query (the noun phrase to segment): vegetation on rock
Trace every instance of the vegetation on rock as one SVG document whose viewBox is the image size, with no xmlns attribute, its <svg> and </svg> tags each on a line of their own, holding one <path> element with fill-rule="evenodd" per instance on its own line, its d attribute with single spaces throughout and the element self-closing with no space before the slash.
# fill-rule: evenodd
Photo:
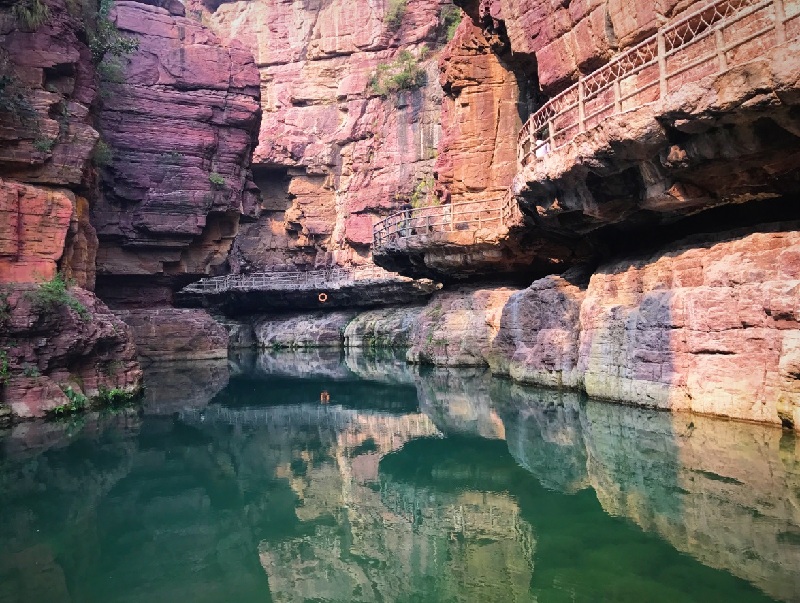
<svg viewBox="0 0 800 603">
<path fill-rule="evenodd" d="M 110 164 L 113 159 L 113 153 L 110 146 L 106 142 L 99 138 L 92 153 L 92 160 L 95 166 L 101 167 Z"/>
<path fill-rule="evenodd" d="M 115 24 L 109 18 L 110 10 L 113 4 L 112 0 L 101 0 L 99 8 L 94 18 L 88 17 L 86 21 L 88 31 L 89 45 L 94 63 L 99 65 L 108 54 L 114 57 L 121 57 L 138 49 L 139 41 L 135 38 L 121 35 Z"/>
<path fill-rule="evenodd" d="M 62 307 L 66 307 L 74 311 L 85 321 L 90 320 L 90 313 L 84 305 L 69 292 L 71 284 L 65 280 L 63 276 L 59 273 L 51 280 L 40 283 L 37 289 L 27 294 L 33 304 L 39 311 L 46 312 L 53 312 Z"/>
<path fill-rule="evenodd" d="M 20 0 L 14 5 L 11 10 L 12 15 L 18 25 L 26 29 L 35 30 L 46 22 L 50 15 L 49 7 L 40 0 Z"/>
<path fill-rule="evenodd" d="M 402 23 L 403 18 L 405 15 L 407 7 L 407 0 L 389 0 L 385 17 L 385 22 L 389 31 L 395 31 L 399 29 Z"/>
<path fill-rule="evenodd" d="M 461 21 L 463 13 L 458 7 L 450 5 L 442 8 L 439 17 L 439 24 L 445 35 L 447 41 L 452 40 L 455 35 L 456 30 Z"/>
<path fill-rule="evenodd" d="M 214 186 L 219 187 L 224 186 L 225 182 L 224 178 L 219 174 L 213 171 L 209 176 L 209 180 Z"/>
<path fill-rule="evenodd" d="M 426 56 L 427 50 L 424 46 L 420 51 L 418 57 L 407 50 L 401 51 L 391 63 L 378 65 L 376 70 L 369 79 L 368 85 L 372 93 L 385 97 L 398 92 L 417 89 L 425 85 L 426 81 L 426 71 L 419 63 Z"/>
</svg>

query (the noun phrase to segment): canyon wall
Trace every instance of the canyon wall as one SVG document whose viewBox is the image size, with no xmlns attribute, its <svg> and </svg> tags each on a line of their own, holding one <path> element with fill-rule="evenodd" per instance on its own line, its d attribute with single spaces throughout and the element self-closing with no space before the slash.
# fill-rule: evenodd
<svg viewBox="0 0 800 603">
<path fill-rule="evenodd" d="M 259 4 L 245 1 L 191 5 L 216 30 L 243 43 L 253 53 L 260 73 L 263 115 L 258 144 L 253 159 L 255 181 L 263 195 L 259 220 L 243 226 L 236 238 L 229 262 L 234 273 L 261 270 L 300 270 L 324 265 L 369 263 L 373 223 L 408 201 L 420 202 L 433 197 L 435 162 L 441 134 L 440 117 L 442 90 L 438 82 L 436 62 L 447 39 L 447 28 L 456 10 L 447 0 L 383 3 L 343 0 L 294 3 L 272 0 Z M 407 79 L 394 90 L 390 79 L 402 71 Z"/>
<path fill-rule="evenodd" d="M 100 169 L 100 195 L 91 212 L 101 245 L 98 257 L 98 292 L 106 299 L 120 305 L 170 303 L 173 290 L 201 276 L 227 270 L 227 255 L 241 220 L 255 220 L 259 213 L 259 195 L 250 175 L 250 159 L 260 118 L 258 73 L 250 53 L 237 42 L 222 40 L 199 22 L 184 15 L 185 9 L 175 2 L 167 9 L 135 2 L 118 2 L 111 17 L 121 33 L 138 39 L 138 49 L 119 60 L 119 74 L 102 73 L 101 83 L 104 95 L 98 124 L 111 155 Z"/>
<path fill-rule="evenodd" d="M 86 35 L 96 18 L 87 5 L 48 0 L 27 17 L 19 5 L 0 7 L 0 417 L 39 417 L 60 409 L 80 406 L 81 395 L 96 399 L 114 388 L 131 394 L 141 389 L 141 375 L 129 329 L 93 294 L 98 238 L 89 218 L 93 175 L 92 157 L 98 138 L 91 109 L 97 98 L 96 68 Z"/>
</svg>

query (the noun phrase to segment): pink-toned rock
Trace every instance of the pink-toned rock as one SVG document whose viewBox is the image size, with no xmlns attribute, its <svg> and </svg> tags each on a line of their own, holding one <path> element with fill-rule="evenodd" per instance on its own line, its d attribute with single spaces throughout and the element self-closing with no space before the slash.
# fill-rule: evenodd
<svg viewBox="0 0 800 603">
<path fill-rule="evenodd" d="M 194 309 L 158 308 L 148 309 L 117 310 L 116 314 L 132 329 L 139 357 L 150 361 L 171 360 L 203 360 L 227 358 L 228 350 L 228 333 L 207 311 Z"/>
<path fill-rule="evenodd" d="M 64 0 L 43 0 L 49 15 L 42 25 L 32 30 L 16 24 L 11 12 L 11 4 L 0 9 L 0 75 L 7 79 L 3 93 L 6 98 L 16 98 L 10 110 L 0 110 L 0 176 L 25 182 L 55 186 L 75 186 L 81 183 L 92 151 L 98 138 L 88 110 L 96 96 L 95 73 L 86 39 L 85 27 L 81 18 L 73 14 L 75 6 Z"/>
<path fill-rule="evenodd" d="M 98 264 L 99 291 L 111 293 L 128 275 L 158 276 L 163 284 L 179 280 L 182 275 L 203 275 L 223 267 L 241 216 L 258 216 L 258 195 L 248 166 L 260 117 L 258 73 L 251 55 L 237 41 L 224 41 L 198 22 L 175 14 L 173 10 L 128 1 L 116 2 L 112 17 L 122 34 L 137 38 L 139 47 L 124 60 L 123 83 L 102 82 L 107 94 L 99 117 L 104 139 L 112 149 L 112 161 L 101 169 L 101 199 L 92 207 L 92 219 L 101 242 Z"/>
<path fill-rule="evenodd" d="M 686 410 L 763 422 L 798 426 L 800 422 L 800 381 L 797 366 L 800 332 L 800 232 L 767 227 L 764 232 L 727 234 L 673 245 L 656 254 L 604 264 L 592 277 L 580 315 L 581 332 L 579 369 L 584 375 L 585 389 L 590 396 L 659 408 Z"/>
<path fill-rule="evenodd" d="M 444 291 L 432 298 L 414 325 L 407 357 L 410 362 L 448 366 L 486 366 L 491 344 L 500 329 L 503 308 L 517 289 L 509 288 L 464 288 Z"/>
<path fill-rule="evenodd" d="M 450 3 L 446 0 L 409 1 L 396 31 L 385 23 L 386 5 L 362 0 L 336 0 L 323 4 L 304 4 L 272 0 L 263 3 L 234 2 L 222 4 L 211 13 L 196 1 L 190 8 L 204 11 L 217 30 L 241 41 L 255 56 L 261 73 L 263 117 L 254 159 L 256 182 L 265 195 L 258 223 L 242 225 L 229 261 L 234 272 L 290 267 L 300 269 L 329 264 L 369 263 L 367 224 L 401 206 L 411 196 L 420 181 L 431 176 L 439 135 L 440 91 L 435 71 L 436 59 L 445 40 L 442 12 Z M 427 84 L 420 89 L 379 97 L 368 85 L 379 64 L 392 63 L 401 48 L 421 58 L 424 44 L 428 49 L 420 64 L 428 72 Z"/>
<path fill-rule="evenodd" d="M 585 297 L 588 277 L 582 270 L 575 269 L 561 276 L 551 276 L 535 281 L 530 287 L 511 296 L 503 308 L 499 331 L 491 343 L 491 351 L 488 358 L 493 373 L 507 375 L 517 381 L 555 387 L 580 388 L 582 384 L 582 375 L 578 370 L 578 346 L 580 330 L 579 320 L 581 305 Z"/>
<path fill-rule="evenodd" d="M 64 390 L 69 388 L 90 398 L 97 397 L 103 389 L 119 389 L 132 393 L 141 389 L 141 374 L 130 329 L 110 312 L 107 307 L 90 292 L 77 288 L 68 289 L 67 295 L 81 312 L 58 300 L 52 303 L 43 302 L 36 285 L 17 285 L 14 289 L 5 291 L 2 302 L 8 306 L 0 319 L 0 349 L 5 350 L 10 376 L 0 392 L 2 404 L 10 407 L 13 415 L 19 418 L 43 417 L 54 408 L 67 402 Z"/>
<path fill-rule="evenodd" d="M 0 283 L 30 283 L 53 279 L 57 270 L 57 262 L 62 256 L 66 239 L 74 212 L 75 198 L 71 192 L 64 190 L 54 190 L 24 185 L 0 179 Z"/>
</svg>

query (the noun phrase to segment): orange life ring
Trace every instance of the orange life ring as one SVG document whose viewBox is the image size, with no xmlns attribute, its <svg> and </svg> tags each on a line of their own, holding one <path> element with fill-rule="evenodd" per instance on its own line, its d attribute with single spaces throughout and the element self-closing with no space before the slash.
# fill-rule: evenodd
<svg viewBox="0 0 800 603">
<path fill-rule="evenodd" d="M 320 303 L 324 303 L 327 301 L 328 297 L 326 293 L 321 293 L 318 295 L 318 299 Z"/>
</svg>

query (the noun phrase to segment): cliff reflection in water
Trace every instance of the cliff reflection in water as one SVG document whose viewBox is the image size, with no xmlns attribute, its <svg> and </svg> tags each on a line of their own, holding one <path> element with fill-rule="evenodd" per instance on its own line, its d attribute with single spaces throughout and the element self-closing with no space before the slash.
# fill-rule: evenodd
<svg viewBox="0 0 800 603">
<path fill-rule="evenodd" d="M 663 414 L 582 400 L 575 395 L 526 388 L 492 378 L 482 370 L 417 369 L 394 357 L 313 352 L 243 356 L 229 366 L 161 366 L 151 375 L 144 417 L 130 412 L 54 424 L 30 423 L 0 434 L 0 509 L 0 602 L 289 601 L 739 601 L 800 600 L 800 471 L 796 439 L 762 427 Z"/>
</svg>

